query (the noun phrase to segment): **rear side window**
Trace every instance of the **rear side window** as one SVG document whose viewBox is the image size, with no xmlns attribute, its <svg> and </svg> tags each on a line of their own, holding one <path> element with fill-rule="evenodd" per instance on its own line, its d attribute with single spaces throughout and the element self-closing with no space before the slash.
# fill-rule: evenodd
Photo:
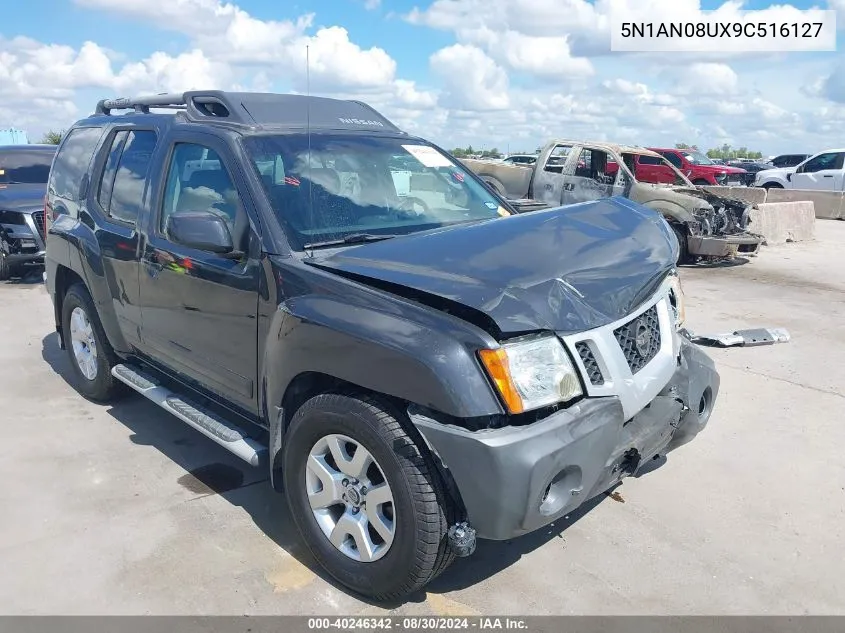
<svg viewBox="0 0 845 633">
<path fill-rule="evenodd" d="M 640 155 L 636 158 L 638 163 L 644 165 L 661 165 L 662 161 L 657 157 L 644 155 Z"/>
<path fill-rule="evenodd" d="M 59 149 L 50 175 L 50 192 L 59 197 L 78 202 L 81 182 L 88 168 L 103 131 L 102 127 L 82 127 L 71 130 Z"/>
<path fill-rule="evenodd" d="M 98 201 L 105 212 L 113 219 L 134 225 L 142 205 L 145 188 L 157 139 L 156 132 L 145 130 L 120 131 L 114 137 L 109 155 L 98 190 Z"/>
</svg>

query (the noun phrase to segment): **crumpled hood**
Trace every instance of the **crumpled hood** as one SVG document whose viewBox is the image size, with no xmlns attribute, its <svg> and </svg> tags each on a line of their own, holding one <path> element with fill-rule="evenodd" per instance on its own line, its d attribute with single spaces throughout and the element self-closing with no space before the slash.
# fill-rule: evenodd
<svg viewBox="0 0 845 633">
<path fill-rule="evenodd" d="M 598 327 L 625 316 L 653 294 L 676 262 L 678 244 L 665 221 L 657 212 L 619 196 L 457 227 L 453 227 L 361 245 L 309 263 L 449 311 L 456 304 L 484 314 L 504 336 L 538 330 L 553 330 L 568 334 Z"/>
<path fill-rule="evenodd" d="M 42 184 L 0 184 L 0 209 L 20 211 L 30 211 L 39 208 L 43 208 L 43 200 L 46 193 L 46 185 Z"/>
</svg>

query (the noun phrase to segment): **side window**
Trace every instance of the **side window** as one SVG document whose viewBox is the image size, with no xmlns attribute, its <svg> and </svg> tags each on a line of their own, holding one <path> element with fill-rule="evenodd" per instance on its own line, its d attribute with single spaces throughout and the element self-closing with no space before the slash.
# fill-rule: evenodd
<svg viewBox="0 0 845 633">
<path fill-rule="evenodd" d="M 50 175 L 49 191 L 52 195 L 78 202 L 81 182 L 83 177 L 87 171 L 92 158 L 103 132 L 102 127 L 79 127 L 71 130 L 59 148 Z"/>
<path fill-rule="evenodd" d="M 572 146 L 566 145 L 557 145 L 552 151 L 549 156 L 543 169 L 548 172 L 561 173 L 566 162 L 570 151 L 572 150 Z"/>
<path fill-rule="evenodd" d="M 239 206 L 238 192 L 221 158 L 214 150 L 200 145 L 188 143 L 176 143 L 168 168 L 166 186 L 162 208 L 159 220 L 159 229 L 162 235 L 166 235 L 167 223 L 171 215 L 187 211 L 208 210 L 224 216 L 231 230 L 234 226 Z"/>
<path fill-rule="evenodd" d="M 682 161 L 680 157 L 675 153 L 667 152 L 662 154 L 669 162 L 677 168 L 681 169 L 682 165 Z"/>
<path fill-rule="evenodd" d="M 845 153 L 826 153 L 818 156 L 812 159 L 805 164 L 802 170 L 805 173 L 811 173 L 826 170 L 832 170 L 841 169 L 843 165 L 843 157 L 845 157 Z"/>
<path fill-rule="evenodd" d="M 126 139 L 129 133 L 128 131 L 120 131 L 115 134 L 104 170 L 101 177 L 97 193 L 97 199 L 103 211 L 108 214 L 118 162 Z"/>
<path fill-rule="evenodd" d="M 110 217 L 123 222 L 132 223 L 136 221 L 143 199 L 147 178 L 150 168 L 157 137 L 154 131 L 135 130 L 130 132 L 126 138 L 118 161 L 111 193 L 110 203 L 107 210 Z"/>
<path fill-rule="evenodd" d="M 577 160 L 574 175 L 577 177 L 587 178 L 603 184 L 608 184 L 613 182 L 616 176 L 613 175 L 618 168 L 614 162 L 610 161 L 607 153 L 602 150 L 583 148 L 580 153 Z M 608 168 L 609 161 L 611 163 L 610 168 L 610 175 Z"/>
</svg>

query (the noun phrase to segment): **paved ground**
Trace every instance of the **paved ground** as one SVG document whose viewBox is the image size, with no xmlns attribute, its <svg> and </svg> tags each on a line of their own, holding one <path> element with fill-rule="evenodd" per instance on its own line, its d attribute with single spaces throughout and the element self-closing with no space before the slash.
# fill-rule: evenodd
<svg viewBox="0 0 845 633">
<path fill-rule="evenodd" d="M 744 326 L 784 326 L 794 335 L 790 344 L 752 349 L 713 350 L 724 383 L 709 429 L 695 441 L 673 454 L 663 468 L 620 487 L 622 503 L 604 496 L 584 512 L 541 533 L 504 544 L 481 544 L 474 558 L 460 561 L 423 594 L 396 608 L 402 613 L 485 614 L 759 614 L 845 613 L 845 468 L 842 453 L 845 441 L 845 222 L 818 222 L 818 242 L 769 248 L 747 265 L 683 271 L 691 329 L 721 331 Z M 138 396 L 113 407 L 93 405 L 77 395 L 64 379 L 70 368 L 51 331 L 49 298 L 40 284 L 0 284 L 0 418 L 5 426 L 0 451 L 0 613 L 217 614 L 376 614 L 383 606 L 363 603 L 326 581 L 299 544 L 282 498 L 274 494 L 260 473 L 246 471 L 234 457 Z"/>
</svg>

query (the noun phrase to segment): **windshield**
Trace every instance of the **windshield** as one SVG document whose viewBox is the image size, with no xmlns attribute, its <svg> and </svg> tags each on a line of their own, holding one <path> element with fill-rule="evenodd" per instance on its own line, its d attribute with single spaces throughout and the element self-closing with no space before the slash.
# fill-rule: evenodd
<svg viewBox="0 0 845 633">
<path fill-rule="evenodd" d="M 296 249 L 359 237 L 363 234 L 374 238 L 408 234 L 450 225 L 491 219 L 510 214 L 501 207 L 499 200 L 458 163 L 425 142 L 403 138 L 369 137 L 354 135 L 312 135 L 309 143 L 308 135 L 255 136 L 246 138 L 244 144 L 262 181 L 275 213 Z"/>
<path fill-rule="evenodd" d="M 54 152 L 22 149 L 11 151 L 0 151 L 0 184 L 47 184 Z"/>
<path fill-rule="evenodd" d="M 689 162 L 695 165 L 714 165 L 715 163 L 704 154 L 700 152 L 696 151 L 687 151 L 683 154 Z"/>
</svg>

